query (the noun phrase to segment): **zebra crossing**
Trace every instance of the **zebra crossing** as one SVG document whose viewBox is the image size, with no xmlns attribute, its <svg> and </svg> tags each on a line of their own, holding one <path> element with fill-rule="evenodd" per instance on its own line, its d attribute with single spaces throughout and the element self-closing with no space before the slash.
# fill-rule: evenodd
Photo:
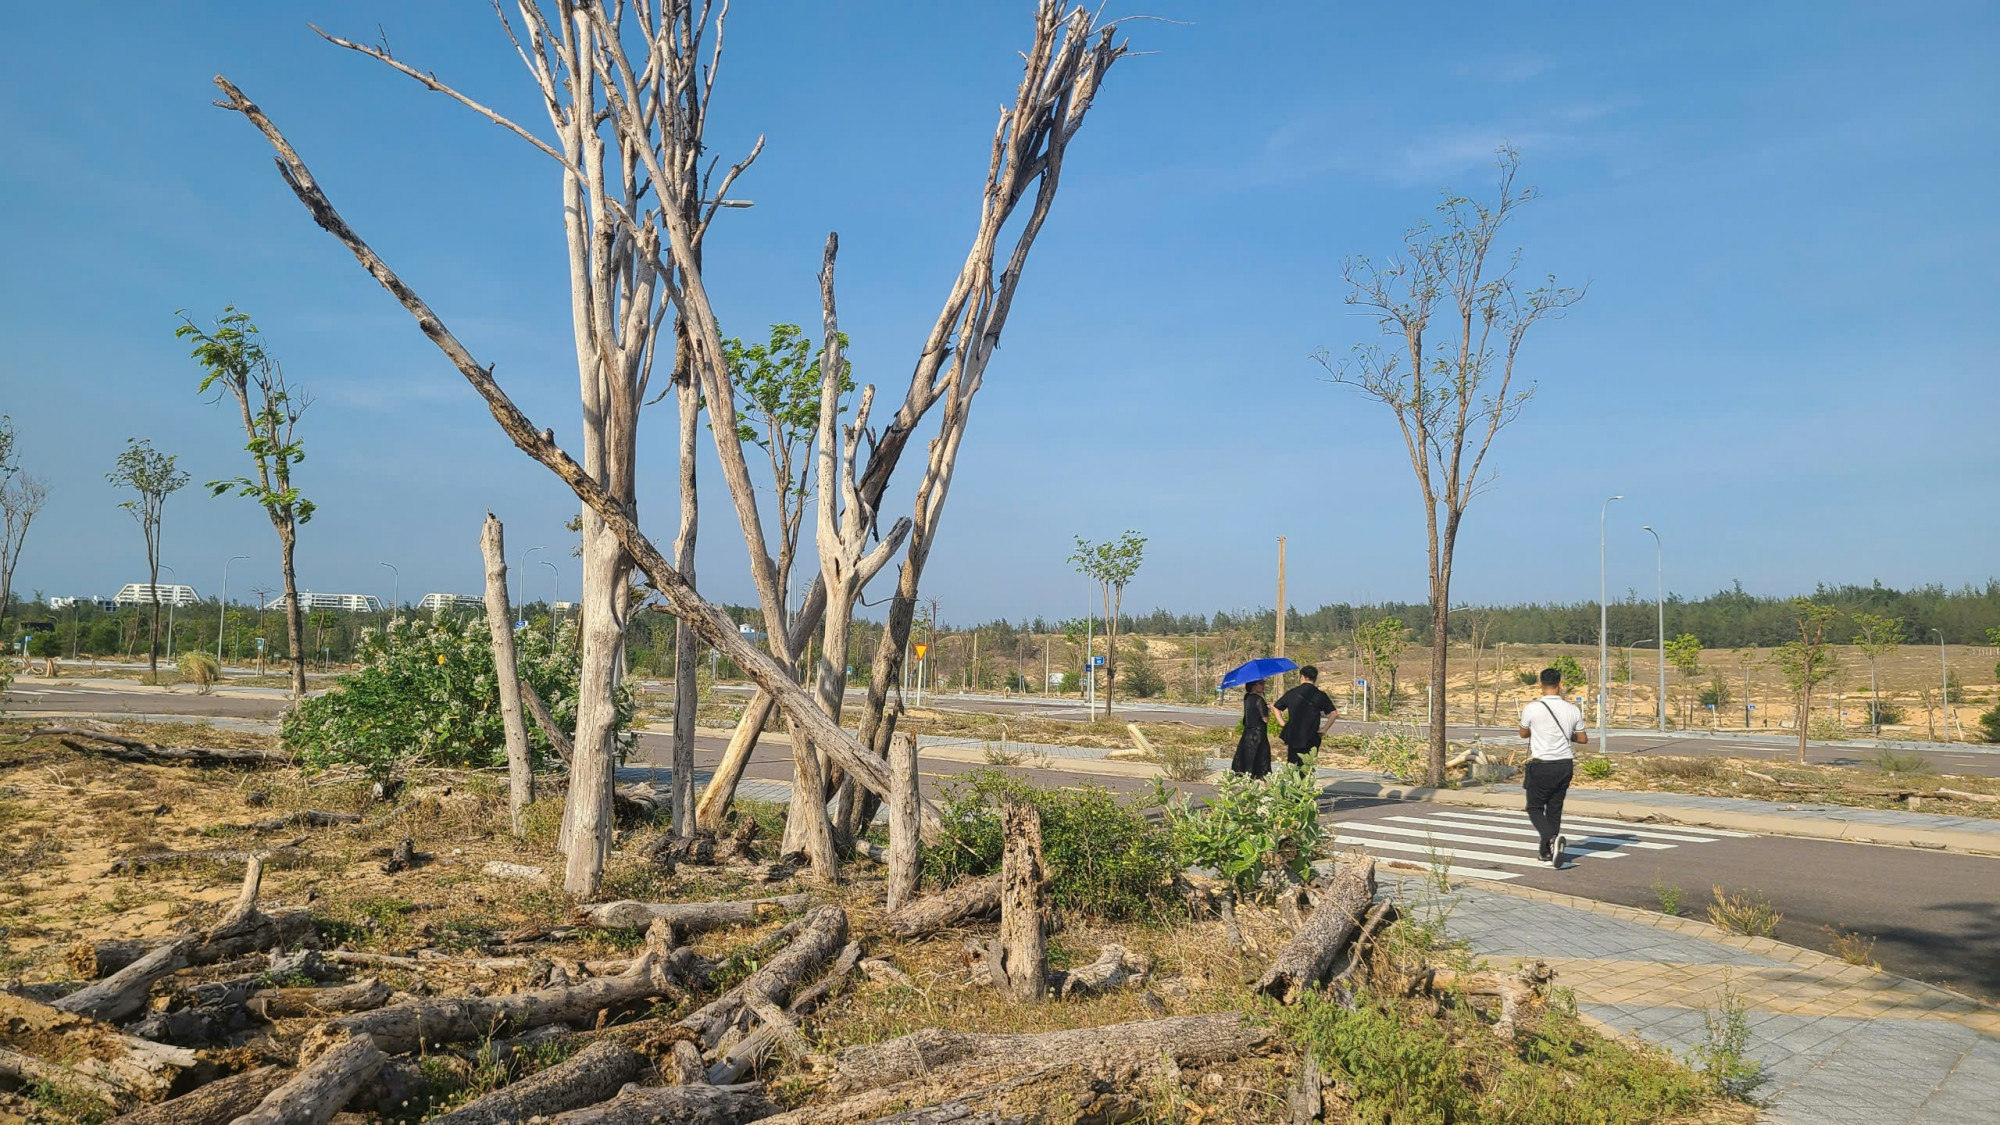
<svg viewBox="0 0 2000 1125">
<path fill-rule="evenodd" d="M 1385 863 L 1427 867 L 1443 864 L 1451 877 L 1503 881 L 1519 878 L 1527 870 L 1549 866 L 1538 858 L 1538 835 L 1524 811 L 1492 808 L 1454 809 L 1420 806 L 1424 812 L 1354 818 L 1335 815 L 1333 841 L 1338 846 L 1361 848 Z M 1593 816 L 1565 815 L 1562 826 L 1568 842 L 1565 858 L 1570 863 L 1607 861 L 1752 835 L 1744 832 L 1642 824 Z"/>
</svg>

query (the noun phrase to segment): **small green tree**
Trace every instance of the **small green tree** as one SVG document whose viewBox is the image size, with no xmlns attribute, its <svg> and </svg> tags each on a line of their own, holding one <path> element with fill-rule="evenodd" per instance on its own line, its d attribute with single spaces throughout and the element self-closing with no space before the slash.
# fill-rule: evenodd
<svg viewBox="0 0 2000 1125">
<path fill-rule="evenodd" d="M 1165 690 L 1166 684 L 1150 654 L 1148 646 L 1142 641 L 1133 648 L 1125 670 L 1128 688 L 1132 695 L 1142 699 L 1149 699 L 1160 694 Z"/>
<path fill-rule="evenodd" d="M 188 484 L 188 474 L 177 469 L 177 456 L 156 452 L 148 440 L 131 438 L 106 479 L 113 485 L 128 488 L 137 494 L 135 498 L 121 504 L 141 527 L 145 543 L 152 607 L 148 651 L 148 678 L 157 683 L 161 603 L 157 593 L 164 503 L 168 496 Z"/>
<path fill-rule="evenodd" d="M 1800 597 L 1791 601 L 1795 627 L 1799 630 L 1799 639 L 1786 642 L 1777 652 L 1777 663 L 1797 699 L 1798 761 L 1805 763 L 1813 692 L 1816 686 L 1831 677 L 1838 665 L 1836 652 L 1826 638 L 1828 628 L 1839 612 L 1837 608 Z"/>
<path fill-rule="evenodd" d="M 1381 697 L 1384 710 L 1393 706 L 1396 700 L 1400 662 L 1409 644 L 1409 631 L 1399 617 L 1389 616 L 1368 624 L 1357 626 L 1354 632 L 1354 642 L 1368 671 L 1371 682 L 1379 686 L 1386 676 L 1386 693 Z"/>
<path fill-rule="evenodd" d="M 1691 634 L 1683 633 L 1667 641 L 1665 648 L 1667 660 L 1678 671 L 1684 685 L 1692 682 L 1701 675 L 1701 658 L 1703 647 L 1699 639 Z M 1691 724 L 1692 699 L 1689 698 L 1689 715 L 1685 721 Z"/>
<path fill-rule="evenodd" d="M 226 390 L 240 407 L 241 422 L 256 475 L 206 482 L 214 497 L 234 490 L 238 496 L 253 499 L 263 508 L 279 539 L 290 653 L 291 692 L 294 700 L 303 698 L 306 688 L 303 625 L 294 562 L 298 526 L 311 520 L 316 505 L 301 496 L 292 479 L 293 468 L 304 459 L 303 445 L 295 434 L 296 424 L 311 402 L 310 396 L 289 384 L 281 365 L 270 357 L 250 316 L 227 305 L 211 331 L 197 327 L 182 311 L 176 338 L 194 340 L 191 356 L 205 371 L 196 393 L 205 394 L 214 389 Z"/>
<path fill-rule="evenodd" d="M 1904 623 L 1899 617 L 1869 613 L 1856 613 L 1851 616 L 1856 629 L 1855 646 L 1861 650 L 1868 663 L 1870 676 L 1870 696 L 1871 728 L 1879 736 L 1881 721 L 1877 669 L 1879 658 L 1894 651 L 1904 641 Z"/>
<path fill-rule="evenodd" d="M 1106 628 L 1107 652 L 1105 672 L 1105 717 L 1111 716 L 1117 670 L 1116 647 L 1118 620 L 1122 613 L 1122 592 L 1142 565 L 1146 538 L 1129 529 L 1117 539 L 1094 543 L 1078 535 L 1075 540 L 1076 548 L 1069 560 L 1077 571 L 1098 582 L 1103 597 Z"/>
<path fill-rule="evenodd" d="M 1584 667 L 1573 655 L 1563 654 L 1553 659 L 1549 665 L 1560 673 L 1565 689 L 1575 689 L 1580 694 L 1586 694 L 1591 681 L 1588 671 Z"/>
</svg>

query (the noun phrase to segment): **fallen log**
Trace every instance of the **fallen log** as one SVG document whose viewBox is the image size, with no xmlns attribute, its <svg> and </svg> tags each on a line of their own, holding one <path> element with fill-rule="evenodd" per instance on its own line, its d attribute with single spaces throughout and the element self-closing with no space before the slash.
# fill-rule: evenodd
<svg viewBox="0 0 2000 1125">
<path fill-rule="evenodd" d="M 1028 1070 L 1074 1063 L 1094 1070 L 1156 1063 L 1163 1057 L 1171 1057 L 1179 1067 L 1193 1067 L 1231 1060 L 1258 1050 L 1270 1039 L 1268 1030 L 1250 1025 L 1236 1012 L 1164 1018 L 1036 1034 L 984 1034 L 929 1028 L 887 1041 L 845 1049 L 837 1057 L 828 1088 L 840 1094 L 900 1083 L 941 1068 L 970 1062 Z"/>
<path fill-rule="evenodd" d="M 141 1108 L 114 1119 L 108 1125 L 226 1125 L 256 1107 L 263 1099 L 289 1079 L 293 1072 L 285 1067 L 267 1065 L 207 1082 L 180 1096 L 154 1105 Z"/>
<path fill-rule="evenodd" d="M 311 1030 L 301 1044 L 299 1058 L 306 1063 L 355 1034 L 370 1037 L 385 1053 L 404 1054 L 424 1046 L 483 1038 L 503 1026 L 519 1031 L 550 1024 L 595 1020 L 601 1010 L 640 1002 L 678 991 L 668 969 L 650 952 L 639 957 L 623 975 L 595 978 L 564 986 L 493 997 L 419 998 L 368 1011 L 342 1016 Z"/>
<path fill-rule="evenodd" d="M 263 989 L 251 994 L 245 1003 L 249 1010 L 266 1020 L 318 1016 L 376 1009 L 387 1003 L 392 995 L 391 989 L 377 979 L 371 978 L 353 984 L 323 988 L 293 987 Z"/>
<path fill-rule="evenodd" d="M 1257 991 L 1290 1004 L 1325 979 L 1336 957 L 1355 933 L 1375 897 L 1376 885 L 1373 859 L 1340 863 L 1330 886 L 1326 888 L 1307 923 L 1279 953 L 1256 986 Z"/>
<path fill-rule="evenodd" d="M 781 1004 L 812 974 L 836 955 L 847 942 L 847 917 L 842 907 L 828 904 L 814 909 L 804 920 L 806 924 L 796 939 L 733 989 L 678 1022 L 678 1026 L 696 1034 L 705 1049 L 713 1049 L 725 1030 L 739 1018 L 749 997 L 757 997 L 774 1004 Z"/>
<path fill-rule="evenodd" d="M 113 1083 L 31 1055 L 0 1047 L 0 1076 L 23 1084 L 35 1083 L 57 1091 L 71 1091 L 86 1095 L 115 1108 L 128 1103 L 131 1099 L 130 1092 Z"/>
<path fill-rule="evenodd" d="M 802 910 L 810 901 L 810 895 L 800 894 L 748 900 L 687 903 L 651 903 L 623 900 L 585 908 L 585 916 L 590 925 L 602 928 L 645 928 L 662 919 L 680 933 L 690 933 L 731 926 L 751 924 L 770 916 Z"/>
<path fill-rule="evenodd" d="M 295 910 L 269 915 L 259 914 L 256 920 L 225 934 L 217 934 L 194 946 L 186 955 L 189 965 L 207 965 L 274 948 L 287 948 L 305 940 L 313 931 L 309 910 Z M 78 942 L 67 951 L 65 961 L 81 978 L 94 979 L 115 973 L 172 939 L 155 938 Z"/>
<path fill-rule="evenodd" d="M 80 754 L 103 756 L 137 764 L 189 764 L 201 766 L 282 765 L 291 763 L 291 755 L 281 750 L 223 748 L 165 747 L 133 739 L 77 728 L 58 727 L 32 729 L 30 735 L 63 733 L 75 736 L 60 738 L 62 745 Z M 109 745 L 92 745 L 80 742 L 77 738 L 99 741 Z"/>
<path fill-rule="evenodd" d="M 620 1040 L 604 1038 L 561 1063 L 474 1100 L 449 1113 L 427 1119 L 429 1125 L 499 1125 L 558 1114 L 579 1107 L 594 1105 L 616 1096 L 622 1087 L 639 1076 L 650 1064 L 647 1058 Z"/>
<path fill-rule="evenodd" d="M 303 1067 L 291 1079 L 268 1094 L 256 1107 L 234 1120 L 231 1125 L 323 1125 L 339 1112 L 370 1078 L 380 1070 L 388 1058 L 368 1036 L 356 1034 L 327 1045 L 310 1064 Z"/>
<path fill-rule="evenodd" d="M 1523 1009 L 1539 1002 L 1554 974 L 1541 960 L 1523 964 L 1514 972 L 1462 973 L 1446 969 L 1428 970 L 1418 982 L 1429 991 L 1449 991 L 1468 996 L 1496 996 L 1500 1002 L 1500 1011 L 1493 1030 L 1503 1039 L 1513 1040 L 1517 1026 L 1517 1019 Z"/>
<path fill-rule="evenodd" d="M 1152 960 L 1142 954 L 1135 954 L 1120 945 L 1111 944 L 1101 947 L 1099 957 L 1090 964 L 1077 969 L 1050 974 L 1050 992 L 1060 999 L 1106 994 L 1120 988 L 1135 987 L 1143 983 L 1152 968 Z"/>
<path fill-rule="evenodd" d="M 992 915 L 1000 909 L 1001 876 L 996 873 L 966 881 L 953 888 L 908 903 L 888 916 L 888 924 L 901 937 L 908 939 L 953 927 L 963 922 Z"/>
<path fill-rule="evenodd" d="M 488 861 L 481 869 L 481 874 L 489 877 L 513 879 L 534 882 L 546 882 L 547 874 L 544 867 L 500 861 Z"/>
<path fill-rule="evenodd" d="M 303 837 L 272 849 L 223 848 L 200 851 L 159 851 L 115 859 L 108 870 L 108 874 L 139 874 L 150 868 L 185 862 L 206 862 L 230 864 L 248 861 L 253 858 L 296 860 L 306 855 L 299 847 L 306 841 Z"/>
<path fill-rule="evenodd" d="M 1942 799 L 1953 799 L 1983 803 L 2000 803 L 2000 796 L 1959 790 L 1950 788 L 1940 787 L 1934 792 Z"/>
<path fill-rule="evenodd" d="M 305 809 L 290 814 L 258 820 L 245 826 L 255 833 L 262 833 L 281 831 L 292 828 L 323 828 L 359 824 L 363 818 L 358 814 L 309 809 Z"/>
<path fill-rule="evenodd" d="M 187 965 L 189 953 L 199 944 L 199 939 L 192 934 L 167 941 L 112 975 L 54 1002 L 51 1006 L 59 1010 L 110 1023 L 121 1021 L 145 1008 L 153 982 Z"/>
<path fill-rule="evenodd" d="M 866 1091 L 835 1103 L 816 1105 L 765 1118 L 759 1125 L 1028 1125 L 1073 1125 L 1080 1122 L 1111 1122 L 1138 1119 L 1152 1099 L 1137 1068 L 1114 1077 L 1092 1072 L 1087 1066 L 1071 1063 L 1026 1070 L 977 1064 L 953 1067 L 880 1089 Z"/>
<path fill-rule="evenodd" d="M 75 1075 L 79 1088 L 115 1090 L 121 1102 L 151 1102 L 165 1097 L 179 1073 L 197 1064 L 198 1056 L 191 1050 L 134 1037 L 87 1017 L 14 995 L 0 994 L 0 1036 L 20 1057 L 31 1059 L 34 1067 L 54 1066 L 58 1075 Z"/>
<path fill-rule="evenodd" d="M 658 1087 L 626 1086 L 617 1096 L 593 1106 L 562 1113 L 548 1119 L 548 1125 L 735 1125 L 768 1117 L 776 1108 L 766 1095 L 762 1085 L 754 1083 L 728 1086 L 688 1085 Z"/>
<path fill-rule="evenodd" d="M 705 1081 L 715 1085 L 727 1085 L 741 1080 L 759 1065 L 777 1040 L 777 1032 L 767 1025 L 752 1032 L 723 1052 L 706 1072 Z M 821 1002 L 845 983 L 860 961 L 861 946 L 859 942 L 849 942 L 829 970 L 812 986 L 794 996 L 784 1010 L 787 1015 L 795 1018 L 809 1013 Z"/>
</svg>

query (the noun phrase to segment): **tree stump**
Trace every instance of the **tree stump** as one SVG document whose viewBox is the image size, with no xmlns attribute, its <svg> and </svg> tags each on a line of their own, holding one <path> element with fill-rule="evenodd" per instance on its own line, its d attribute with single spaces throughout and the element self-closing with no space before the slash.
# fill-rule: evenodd
<svg viewBox="0 0 2000 1125">
<path fill-rule="evenodd" d="M 997 963 L 988 965 L 1000 984 L 1021 1000 L 1040 1000 L 1047 992 L 1046 932 L 1050 905 L 1048 876 L 1043 851 L 1039 811 L 1029 803 L 1008 800 L 1002 810 L 1003 847 L 1000 897 L 1001 917 L 997 947 Z"/>
<path fill-rule="evenodd" d="M 1325 979 L 1342 948 L 1355 933 L 1374 899 L 1376 888 L 1373 859 L 1340 863 L 1331 885 L 1322 893 L 1318 906 L 1294 938 L 1279 953 L 1256 986 L 1258 991 L 1287 1003 L 1295 1003 L 1299 996 Z"/>
<path fill-rule="evenodd" d="M 896 733 L 890 740 L 889 763 L 891 789 L 888 805 L 890 842 L 887 854 L 888 873 L 886 895 L 887 909 L 893 913 L 915 898 L 921 872 L 921 818 L 917 751 L 914 739 L 906 733 Z"/>
</svg>

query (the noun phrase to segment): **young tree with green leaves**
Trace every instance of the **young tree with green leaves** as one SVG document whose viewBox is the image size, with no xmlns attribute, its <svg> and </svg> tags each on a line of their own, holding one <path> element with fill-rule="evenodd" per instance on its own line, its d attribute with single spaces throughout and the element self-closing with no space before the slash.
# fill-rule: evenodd
<svg viewBox="0 0 2000 1125">
<path fill-rule="evenodd" d="M 1400 661 L 1408 646 L 1410 632 L 1399 617 L 1389 616 L 1368 624 L 1357 626 L 1354 632 L 1354 641 L 1372 683 L 1378 688 L 1383 686 L 1382 679 L 1387 676 L 1386 693 L 1377 693 L 1384 711 L 1393 706 L 1398 688 Z"/>
<path fill-rule="evenodd" d="M 1682 633 L 1668 640 L 1665 646 L 1665 652 L 1668 663 L 1674 667 L 1680 675 L 1684 686 L 1693 682 L 1701 673 L 1702 644 L 1698 637 L 1688 633 Z M 1688 700 L 1688 712 L 1684 722 L 1692 726 L 1692 695 Z"/>
<path fill-rule="evenodd" d="M 1117 637 L 1118 619 L 1122 614 L 1122 591 L 1142 565 L 1146 538 L 1129 529 L 1116 539 L 1095 544 L 1079 535 L 1075 540 L 1076 548 L 1069 560 L 1077 571 L 1096 581 L 1103 596 L 1107 650 L 1105 677 L 1104 716 L 1111 718 L 1117 670 Z"/>
<path fill-rule="evenodd" d="M 1879 658 L 1892 652 L 1902 644 L 1904 639 L 1904 623 L 1900 617 L 1861 612 L 1851 615 L 1856 629 L 1855 646 L 1861 650 L 1869 665 L 1871 730 L 1879 737 L 1880 731 L 1879 694 L 1877 672 Z"/>
<path fill-rule="evenodd" d="M 1795 626 L 1799 631 L 1799 639 L 1786 642 L 1777 652 L 1777 663 L 1797 699 L 1798 761 L 1805 763 L 1813 693 L 1816 686 L 1830 678 L 1838 666 L 1837 653 L 1826 637 L 1829 626 L 1839 613 L 1838 608 L 1801 597 L 1791 601 Z"/>
<path fill-rule="evenodd" d="M 1470 500 L 1493 479 L 1480 476 L 1496 433 L 1518 416 L 1533 393 L 1533 385 L 1515 386 L 1516 364 L 1528 331 L 1541 319 L 1558 317 L 1584 293 L 1550 283 L 1522 292 L 1513 283 L 1519 252 L 1488 259 L 1504 223 L 1537 193 L 1514 187 L 1519 155 L 1505 147 L 1498 152 L 1498 197 L 1490 203 L 1448 194 L 1437 208 L 1437 219 L 1418 223 L 1406 233 L 1401 255 L 1383 263 L 1359 256 L 1343 261 L 1341 273 L 1349 289 L 1347 303 L 1372 312 L 1389 346 L 1358 346 L 1348 360 L 1336 361 L 1324 350 L 1316 357 L 1336 383 L 1351 386 L 1388 407 L 1398 421 L 1425 508 L 1432 643 L 1429 681 L 1437 687 L 1430 700 L 1427 785 L 1443 785 L 1447 749 L 1448 649 L 1451 575 L 1459 528 Z M 1441 320 L 1440 341 L 1430 333 L 1433 319 Z"/>
<path fill-rule="evenodd" d="M 292 699 L 305 698 L 306 655 L 303 649 L 303 616 L 296 582 L 295 553 L 298 526 L 311 520 L 315 503 L 302 497 L 292 480 L 293 468 L 304 459 L 303 445 L 294 432 L 298 421 L 311 402 L 310 396 L 290 384 L 281 365 L 270 356 L 250 316 L 228 305 L 210 330 L 202 329 L 181 312 L 182 323 L 175 331 L 176 338 L 194 341 L 191 355 L 204 371 L 197 394 L 226 390 L 239 406 L 242 426 L 256 475 L 206 482 L 214 497 L 234 490 L 238 496 L 254 499 L 264 510 L 278 536 L 286 609 Z"/>
<path fill-rule="evenodd" d="M 161 603 L 157 592 L 162 532 L 163 511 L 165 499 L 188 484 L 188 473 L 178 470 L 176 455 L 158 453 L 147 439 L 131 438 L 106 478 L 115 486 L 131 489 L 137 495 L 119 506 L 129 512 L 141 528 L 144 537 L 152 605 L 148 652 L 149 679 L 157 682 Z"/>
</svg>

